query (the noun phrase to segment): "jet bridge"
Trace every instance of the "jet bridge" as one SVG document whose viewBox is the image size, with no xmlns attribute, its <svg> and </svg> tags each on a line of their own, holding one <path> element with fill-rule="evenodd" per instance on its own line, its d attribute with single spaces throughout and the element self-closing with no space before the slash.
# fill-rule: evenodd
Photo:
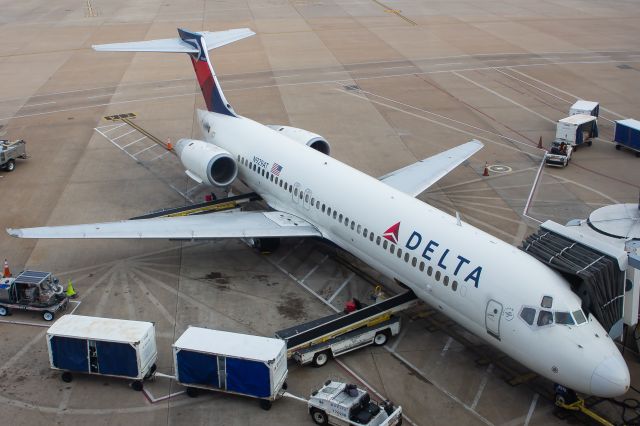
<svg viewBox="0 0 640 426">
<path fill-rule="evenodd" d="M 623 336 L 623 324 L 634 326 L 638 321 L 638 306 L 640 299 L 640 205 L 630 204 L 620 204 L 603 207 L 591 213 L 588 219 L 571 221 L 565 226 L 549 221 L 543 223 L 537 233 L 530 235 L 522 244 L 521 249 L 561 273 L 571 284 L 573 291 L 581 297 L 583 310 L 594 315 L 612 338 L 617 339 Z"/>
</svg>

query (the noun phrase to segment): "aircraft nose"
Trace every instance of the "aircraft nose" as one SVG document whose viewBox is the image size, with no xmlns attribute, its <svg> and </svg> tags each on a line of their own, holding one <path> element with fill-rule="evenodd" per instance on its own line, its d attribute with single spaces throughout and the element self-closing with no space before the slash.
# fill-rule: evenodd
<svg viewBox="0 0 640 426">
<path fill-rule="evenodd" d="M 619 355 L 608 358 L 601 362 L 594 370 L 591 380 L 591 393 L 596 396 L 605 397 L 616 397 L 626 393 L 629 388 L 630 382 L 630 376 L 628 368 L 622 356 Z"/>
</svg>

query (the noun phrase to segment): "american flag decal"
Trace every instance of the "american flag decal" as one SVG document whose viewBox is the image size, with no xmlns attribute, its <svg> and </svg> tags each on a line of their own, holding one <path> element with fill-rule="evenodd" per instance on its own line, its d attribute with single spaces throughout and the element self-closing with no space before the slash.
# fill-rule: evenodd
<svg viewBox="0 0 640 426">
<path fill-rule="evenodd" d="M 271 169 L 271 173 L 274 175 L 279 176 L 281 171 L 282 171 L 283 167 L 277 163 L 273 163 L 273 165 Z"/>
</svg>

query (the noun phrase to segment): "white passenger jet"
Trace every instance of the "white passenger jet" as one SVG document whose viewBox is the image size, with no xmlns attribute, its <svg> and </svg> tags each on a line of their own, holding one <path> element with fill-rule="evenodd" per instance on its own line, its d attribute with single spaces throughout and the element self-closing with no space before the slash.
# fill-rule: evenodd
<svg viewBox="0 0 640 426">
<path fill-rule="evenodd" d="M 631 384 L 628 368 L 616 346 L 596 319 L 583 313 L 580 299 L 561 275 L 522 251 L 415 198 L 482 147 L 481 143 L 474 140 L 376 179 L 330 157 L 330 146 L 324 138 L 308 131 L 286 126 L 265 126 L 237 114 L 226 100 L 212 67 L 208 51 L 255 34 L 249 28 L 215 32 L 193 32 L 178 29 L 179 38 L 93 46 L 97 51 L 178 52 L 189 54 L 208 109 L 196 111 L 204 140 L 181 139 L 174 149 L 192 180 L 226 188 L 238 179 L 259 194 L 269 207 L 269 211 L 236 211 L 181 217 L 164 217 L 93 224 L 16 229 L 8 229 L 9 234 L 22 238 L 124 238 L 181 239 L 252 238 L 265 244 L 283 237 L 321 237 L 334 243 L 383 273 L 411 288 L 417 296 L 490 344 L 549 380 L 580 392 L 605 397 L 614 397 L 625 393 Z"/>
</svg>

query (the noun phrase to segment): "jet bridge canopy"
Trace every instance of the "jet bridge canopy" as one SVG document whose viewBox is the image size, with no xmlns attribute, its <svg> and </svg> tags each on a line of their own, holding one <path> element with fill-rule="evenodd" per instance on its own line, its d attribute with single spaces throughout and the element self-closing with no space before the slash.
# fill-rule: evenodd
<svg viewBox="0 0 640 426">
<path fill-rule="evenodd" d="M 624 297 L 624 271 L 620 269 L 618 259 L 546 229 L 539 229 L 537 233 L 529 236 L 523 243 L 521 249 L 559 272 L 571 283 L 572 289 L 582 299 L 582 309 L 586 312 L 593 314 L 613 339 L 620 337 L 623 331 L 622 324 Z"/>
</svg>

